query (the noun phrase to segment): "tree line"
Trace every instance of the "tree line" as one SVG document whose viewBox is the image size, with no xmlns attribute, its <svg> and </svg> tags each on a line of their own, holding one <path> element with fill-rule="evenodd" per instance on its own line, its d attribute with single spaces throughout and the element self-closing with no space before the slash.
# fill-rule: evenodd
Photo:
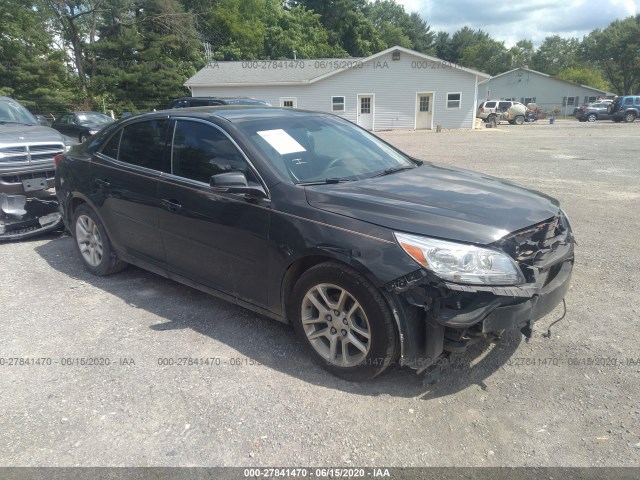
<svg viewBox="0 0 640 480">
<path fill-rule="evenodd" d="M 581 39 L 550 36 L 537 48 L 526 38 L 509 48 L 483 31 L 464 27 L 453 33 L 435 32 L 418 13 L 409 13 L 393 0 L 3 0 L 0 6 L 0 95 L 12 96 L 37 112 L 57 112 L 69 109 L 112 109 L 118 112 L 164 108 L 170 99 L 188 94 L 182 86 L 185 80 L 211 60 L 271 60 L 352 57 L 364 57 L 392 46 L 398 45 L 494 75 L 523 66 L 567 80 L 622 94 L 636 93 L 640 88 L 640 15 L 614 21 L 604 29 L 596 29 Z"/>
</svg>

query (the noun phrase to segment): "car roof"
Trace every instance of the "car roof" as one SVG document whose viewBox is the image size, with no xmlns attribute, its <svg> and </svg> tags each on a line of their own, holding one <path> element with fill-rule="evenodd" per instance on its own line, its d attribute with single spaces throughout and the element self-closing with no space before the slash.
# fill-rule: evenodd
<svg viewBox="0 0 640 480">
<path fill-rule="evenodd" d="M 138 115 L 129 119 L 137 119 L 169 115 L 174 116 L 188 117 L 204 119 L 218 118 L 226 120 L 233 123 L 251 120 L 256 120 L 268 118 L 289 118 L 315 116 L 331 116 L 333 115 L 321 112 L 278 107 L 258 106 L 248 105 L 223 105 L 219 106 L 211 106 L 195 107 L 176 109 L 170 109 Z"/>
</svg>

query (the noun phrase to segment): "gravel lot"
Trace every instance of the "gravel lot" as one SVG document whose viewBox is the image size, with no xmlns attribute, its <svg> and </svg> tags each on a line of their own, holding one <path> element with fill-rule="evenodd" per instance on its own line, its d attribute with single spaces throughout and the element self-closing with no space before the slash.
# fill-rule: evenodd
<svg viewBox="0 0 640 480">
<path fill-rule="evenodd" d="M 0 466 L 242 466 L 265 465 L 306 466 L 637 466 L 640 458 L 640 349 L 638 345 L 640 262 L 640 122 L 631 124 L 559 122 L 555 125 L 539 124 L 467 131 L 379 133 L 384 138 L 417 157 L 498 175 L 557 197 L 570 215 L 579 245 L 572 288 L 567 297 L 567 314 L 548 340 L 541 335 L 562 312 L 561 307 L 539 322 L 530 343 L 516 334 L 468 353 L 471 366 L 447 371 L 439 383 L 428 387 L 410 370 L 398 369 L 365 384 L 351 384 L 330 376 L 311 362 L 288 327 L 134 267 L 108 278 L 93 278 L 83 267 L 68 236 L 54 236 L 0 246 L 0 358 L 7 359 L 0 369 L 0 445 Z M 210 366 L 162 366 L 158 359 L 182 357 L 215 358 Z M 11 357 L 51 359 L 51 365 L 8 366 Z M 111 365 L 62 365 L 69 358 L 103 358 Z"/>
</svg>

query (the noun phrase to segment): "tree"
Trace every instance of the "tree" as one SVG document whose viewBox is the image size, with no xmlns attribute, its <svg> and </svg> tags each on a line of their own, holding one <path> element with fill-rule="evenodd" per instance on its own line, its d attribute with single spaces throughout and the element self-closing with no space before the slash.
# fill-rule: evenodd
<svg viewBox="0 0 640 480">
<path fill-rule="evenodd" d="M 65 67 L 64 53 L 53 48 L 53 37 L 41 27 L 49 21 L 46 14 L 37 2 L 26 0 L 4 0 L 0 5 L 0 95 L 8 95 L 20 101 L 31 110 L 39 112 L 54 112 L 65 110 L 67 104 L 75 99 L 78 93 L 78 86 Z"/>
<path fill-rule="evenodd" d="M 461 65 L 494 75 L 507 71 L 511 68 L 511 57 L 509 53 L 506 49 L 503 42 L 499 42 L 495 40 L 487 39 L 466 47 L 463 51 L 462 57 L 459 62 Z"/>
<path fill-rule="evenodd" d="M 338 57 L 345 56 L 346 52 L 338 46 L 331 46 L 328 42 L 328 34 L 320 22 L 318 15 L 301 7 L 295 7 L 290 10 L 285 10 L 278 4 L 270 16 L 266 19 L 267 23 L 265 32 L 264 51 L 263 59 L 292 59 L 294 54 L 300 59 Z"/>
<path fill-rule="evenodd" d="M 511 58 L 511 68 L 526 67 L 532 66 L 531 65 L 534 52 L 533 42 L 529 40 L 519 40 L 508 52 Z"/>
<path fill-rule="evenodd" d="M 330 45 L 340 47 L 350 55 L 356 57 L 368 56 L 384 49 L 386 45 L 380 36 L 372 21 L 365 15 L 367 7 L 367 0 L 292 0 L 286 4 L 290 7 L 301 6 L 320 15 L 320 20 L 328 34 L 328 41 Z"/>
<path fill-rule="evenodd" d="M 474 47 L 480 44 L 487 42 L 491 40 L 489 34 L 480 30 L 475 30 L 465 26 L 454 33 L 450 41 L 451 54 L 452 58 L 448 60 L 457 63 L 461 63 L 465 50 L 470 47 Z"/>
<path fill-rule="evenodd" d="M 433 49 L 434 35 L 427 23 L 416 13 L 408 14 L 402 5 L 397 4 L 394 0 L 377 0 L 365 10 L 367 16 L 378 30 L 378 34 L 387 47 L 397 45 L 406 47 L 424 53 L 434 53 Z"/>
<path fill-rule="evenodd" d="M 610 91 L 611 87 L 603 77 L 602 73 L 597 69 L 589 67 L 571 67 L 560 72 L 557 76 L 557 78 L 568 81 L 606 91 Z"/>
<path fill-rule="evenodd" d="M 434 48 L 436 57 L 443 60 L 450 62 L 455 62 L 455 55 L 452 46 L 451 42 L 451 38 L 448 32 L 441 31 L 436 34 L 434 44 Z"/>
<path fill-rule="evenodd" d="M 554 35 L 546 38 L 532 57 L 533 69 L 553 76 L 557 75 L 560 71 L 580 65 L 580 42 L 575 38 L 563 38 L 558 35 Z"/>
<path fill-rule="evenodd" d="M 182 85 L 199 67 L 204 66 L 201 46 L 190 15 L 186 15 L 181 4 L 176 0 L 147 0 L 142 7 L 133 3 L 124 2 L 108 16 L 103 17 L 98 25 L 99 39 L 92 47 L 92 53 L 96 56 L 95 68 L 91 70 L 91 93 L 96 96 L 104 96 L 113 99 L 114 104 L 110 106 L 118 111 L 129 110 L 136 111 L 164 107 L 170 99 L 181 96 L 187 93 Z"/>
<path fill-rule="evenodd" d="M 632 94 L 640 91 L 640 14 L 633 17 L 629 17 L 623 20 L 616 20 L 603 30 L 596 29 L 583 39 L 582 50 L 584 57 L 602 69 L 606 78 L 619 94 Z"/>
</svg>

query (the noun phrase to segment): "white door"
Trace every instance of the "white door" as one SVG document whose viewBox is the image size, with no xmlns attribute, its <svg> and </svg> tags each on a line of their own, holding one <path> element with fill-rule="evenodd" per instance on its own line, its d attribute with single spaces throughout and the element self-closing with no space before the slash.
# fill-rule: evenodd
<svg viewBox="0 0 640 480">
<path fill-rule="evenodd" d="M 363 128 L 369 130 L 373 130 L 373 122 L 374 110 L 373 95 L 358 95 L 358 105 L 357 124 Z"/>
<path fill-rule="evenodd" d="M 416 97 L 416 129 L 432 129 L 432 119 L 433 97 L 433 93 L 418 93 Z"/>
</svg>

